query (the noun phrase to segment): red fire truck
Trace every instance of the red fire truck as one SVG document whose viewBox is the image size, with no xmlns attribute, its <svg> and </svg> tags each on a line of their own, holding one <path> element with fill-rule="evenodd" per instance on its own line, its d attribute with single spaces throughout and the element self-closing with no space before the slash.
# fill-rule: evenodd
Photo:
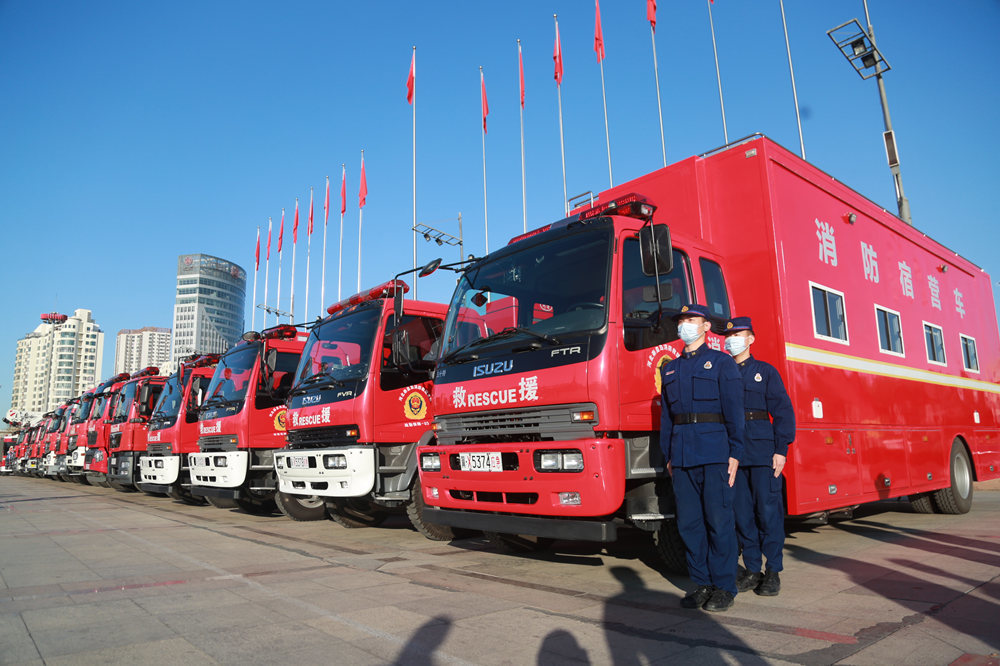
<svg viewBox="0 0 1000 666">
<path fill-rule="evenodd" d="M 174 499 L 190 504 L 205 504 L 204 498 L 192 495 L 189 490 L 191 483 L 188 459 L 189 454 L 198 452 L 198 398 L 204 395 L 211 381 L 219 354 L 199 356 L 183 362 L 177 372 L 170 376 L 164 386 L 149 422 L 146 454 L 140 457 L 140 489 L 148 492 L 165 494 Z"/>
<path fill-rule="evenodd" d="M 90 484 L 110 487 L 107 478 L 109 459 L 109 447 L 110 423 L 117 394 L 130 377 L 129 373 L 120 373 L 104 382 L 95 389 L 95 398 L 87 424 L 87 450 L 85 460 L 85 477 Z"/>
<path fill-rule="evenodd" d="M 286 445 L 285 403 L 307 335 L 291 325 L 280 325 L 263 331 L 246 333 L 241 341 L 220 358 L 200 408 L 198 452 L 188 455 L 193 495 L 206 497 L 214 506 L 229 507 L 233 501 L 246 512 L 263 515 L 270 514 L 275 510 L 276 483 L 273 466 L 273 453 Z M 323 518 L 323 502 L 313 499 L 300 503 L 301 512 L 311 511 L 316 518 Z"/>
<path fill-rule="evenodd" d="M 52 412 L 45 434 L 41 455 L 40 468 L 43 475 L 53 479 L 58 478 L 58 474 L 56 462 L 60 436 L 64 427 L 69 409 L 69 404 L 62 404 Z"/>
<path fill-rule="evenodd" d="M 67 475 L 73 480 L 80 483 L 87 483 L 84 471 L 86 453 L 87 425 L 94 403 L 95 389 L 91 389 L 80 396 L 78 405 L 72 416 L 67 435 L 66 459 Z"/>
<path fill-rule="evenodd" d="M 62 423 L 55 444 L 54 470 L 57 477 L 64 482 L 72 480 L 69 473 L 68 462 L 69 439 L 73 430 L 71 426 L 80 407 L 80 400 L 79 397 L 67 401 Z"/>
<path fill-rule="evenodd" d="M 425 523 L 420 492 L 410 496 L 417 478 L 415 443 L 432 435 L 429 408 L 432 362 L 430 355 L 436 350 L 446 314 L 445 305 L 400 298 L 410 287 L 397 278 L 328 307 L 329 316 L 311 329 L 288 401 L 288 446 L 273 456 L 280 490 L 287 495 L 318 496 L 325 499 L 330 516 L 346 528 L 379 525 L 393 508 L 405 507 L 413 525 L 431 539 L 451 539 L 451 529 Z M 393 354 L 393 337 L 405 343 Z M 393 297 L 398 294 L 400 315 L 397 320 Z M 282 509 L 290 518 L 297 519 L 292 511 Z"/>
<path fill-rule="evenodd" d="M 128 491 L 134 491 L 139 477 L 139 455 L 146 450 L 148 432 L 147 427 L 155 405 L 166 381 L 166 377 L 159 376 L 159 369 L 153 365 L 133 374 L 130 380 L 124 383 L 117 394 L 111 415 L 108 442 L 109 458 L 107 480 L 113 489 Z"/>
<path fill-rule="evenodd" d="M 786 381 L 799 427 L 787 462 L 785 495 L 789 514 L 822 512 L 884 498 L 910 496 L 917 511 L 968 512 L 973 481 L 1000 477 L 1000 344 L 990 278 L 985 272 L 769 139 L 757 136 L 654 172 L 599 194 L 593 205 L 518 238 L 466 270 L 453 297 L 433 391 L 437 444 L 419 449 L 421 477 L 429 521 L 516 535 L 612 541 L 619 527 L 630 524 L 654 531 L 662 554 L 677 563 L 670 494 L 659 445 L 659 367 L 680 349 L 671 315 L 686 301 L 707 304 L 717 328 L 732 314 L 752 316 L 758 331 L 755 355 L 774 364 Z M 499 330 L 486 321 L 506 308 L 509 325 Z M 486 322 L 491 334 L 480 338 L 471 322 Z"/>
</svg>

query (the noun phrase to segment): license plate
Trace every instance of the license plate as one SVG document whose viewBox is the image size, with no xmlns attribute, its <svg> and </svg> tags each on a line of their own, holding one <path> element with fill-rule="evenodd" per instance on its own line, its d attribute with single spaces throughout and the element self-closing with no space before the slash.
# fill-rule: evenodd
<svg viewBox="0 0 1000 666">
<path fill-rule="evenodd" d="M 460 467 L 462 471 L 481 471 L 498 472 L 502 471 L 502 460 L 500 452 L 480 452 L 476 453 L 460 453 L 459 456 Z"/>
<path fill-rule="evenodd" d="M 290 456 L 288 459 L 289 463 L 289 467 L 293 469 L 304 469 L 308 468 L 308 460 L 306 456 Z"/>
</svg>

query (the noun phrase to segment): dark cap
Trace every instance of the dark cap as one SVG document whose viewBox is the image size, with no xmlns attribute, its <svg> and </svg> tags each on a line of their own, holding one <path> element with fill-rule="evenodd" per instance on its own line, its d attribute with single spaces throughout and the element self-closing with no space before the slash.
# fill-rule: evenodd
<svg viewBox="0 0 1000 666">
<path fill-rule="evenodd" d="M 727 335 L 741 331 L 748 331 L 753 332 L 751 317 L 741 316 L 739 317 L 734 317 L 727 321 L 724 332 Z"/>
<path fill-rule="evenodd" d="M 710 317 L 709 311 L 707 307 L 703 305 L 694 303 L 684 305 L 678 313 L 673 316 L 673 320 L 678 320 L 682 317 L 689 316 L 698 316 L 708 320 Z"/>
</svg>

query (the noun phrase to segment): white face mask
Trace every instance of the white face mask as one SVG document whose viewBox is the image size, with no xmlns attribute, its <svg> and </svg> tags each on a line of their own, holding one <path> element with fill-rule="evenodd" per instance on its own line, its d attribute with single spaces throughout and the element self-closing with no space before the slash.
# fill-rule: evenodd
<svg viewBox="0 0 1000 666">
<path fill-rule="evenodd" d="M 687 321 L 678 324 L 678 334 L 681 340 L 686 344 L 690 344 L 697 340 L 702 334 L 701 326 L 698 323 Z"/>
<path fill-rule="evenodd" d="M 739 355 L 745 351 L 748 347 L 747 338 L 737 335 L 731 335 L 725 339 L 725 349 L 734 357 Z"/>
</svg>

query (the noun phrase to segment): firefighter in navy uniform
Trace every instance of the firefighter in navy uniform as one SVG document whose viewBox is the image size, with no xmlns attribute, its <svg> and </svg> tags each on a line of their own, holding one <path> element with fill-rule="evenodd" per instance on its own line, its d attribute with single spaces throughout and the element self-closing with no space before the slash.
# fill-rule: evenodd
<svg viewBox="0 0 1000 666">
<path fill-rule="evenodd" d="M 784 508 L 782 498 L 782 474 L 788 449 L 795 437 L 795 419 L 791 402 L 778 371 L 771 365 L 752 356 L 749 347 L 755 340 L 751 319 L 747 317 L 734 317 L 726 323 L 726 348 L 739 366 L 745 391 L 744 398 L 746 425 L 745 449 L 734 487 L 737 537 L 741 548 L 744 567 L 738 567 L 737 586 L 740 592 L 752 590 L 761 596 L 775 596 L 779 593 L 784 539 Z M 766 570 L 761 575 L 762 557 L 766 558 Z"/>
<path fill-rule="evenodd" d="M 708 310 L 704 305 L 688 304 L 676 316 L 679 336 L 685 344 L 684 353 L 661 368 L 662 406 L 660 441 L 671 477 L 676 501 L 677 525 L 685 546 L 689 575 L 698 587 L 681 600 L 681 607 L 723 612 L 732 606 L 736 593 L 737 552 L 733 505 L 733 484 L 743 451 L 744 425 L 743 387 L 738 368 L 731 356 L 706 346 L 706 335 L 711 327 Z"/>
</svg>

